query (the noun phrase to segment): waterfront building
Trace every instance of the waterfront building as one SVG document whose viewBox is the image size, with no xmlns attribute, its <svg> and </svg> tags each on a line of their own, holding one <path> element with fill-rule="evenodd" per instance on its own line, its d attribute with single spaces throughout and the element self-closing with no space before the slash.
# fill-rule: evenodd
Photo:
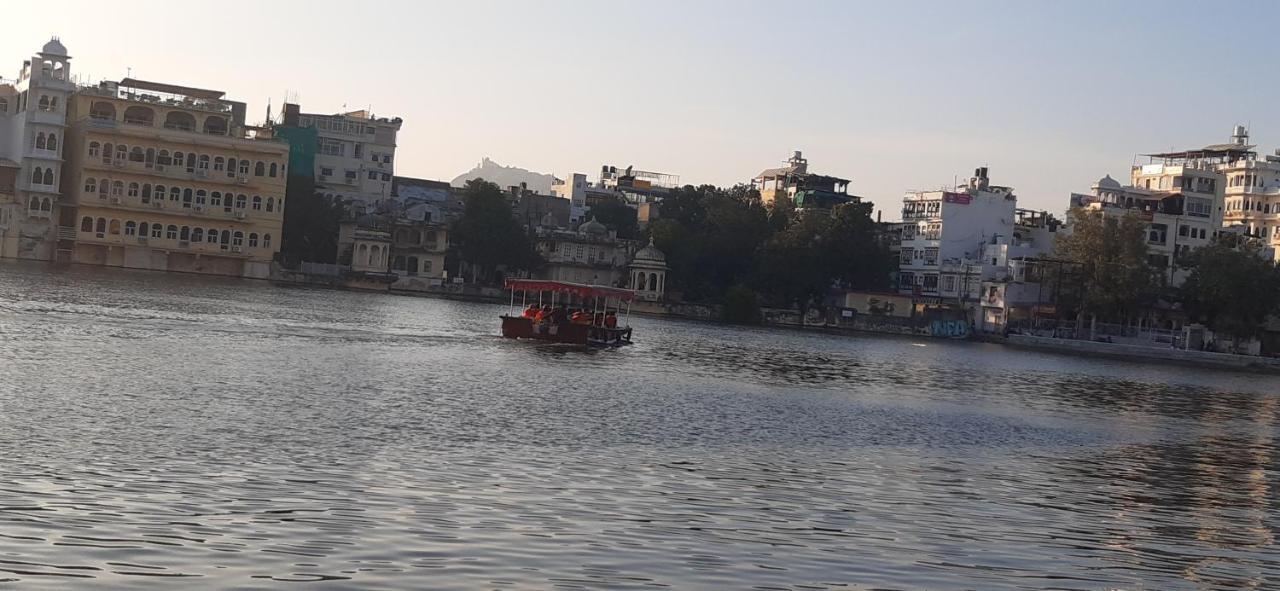
<svg viewBox="0 0 1280 591">
<path fill-rule="evenodd" d="M 15 178 L 7 193 L 0 187 L 0 257 L 51 260 L 56 256 L 57 222 L 71 212 L 63 201 L 63 153 L 66 143 L 67 110 L 74 87 L 70 70 L 70 56 L 61 42 L 55 37 L 24 62 L 15 80 L 0 79 L 0 177 L 12 174 Z"/>
<path fill-rule="evenodd" d="M 630 277 L 629 285 L 636 293 L 636 298 L 641 301 L 656 302 L 663 300 L 665 292 L 667 266 L 664 253 L 656 247 L 651 237 L 648 245 L 636 252 L 628 266 Z"/>
<path fill-rule="evenodd" d="M 1248 159 L 1252 153 L 1252 146 L 1233 142 L 1208 146 L 1204 148 L 1149 154 L 1149 163 L 1132 166 L 1130 185 L 1124 185 L 1107 175 L 1093 185 L 1090 194 L 1071 194 L 1071 208 L 1080 207 L 1110 215 L 1136 215 L 1145 223 L 1149 263 L 1161 272 L 1167 284 L 1176 287 L 1184 281 L 1188 272 L 1177 267 L 1177 260 L 1194 249 L 1208 245 L 1223 228 L 1226 178 L 1222 170 L 1246 170 L 1240 161 Z"/>
<path fill-rule="evenodd" d="M 245 103 L 227 100 L 222 91 L 129 79 L 78 88 L 68 105 L 68 129 L 62 178 L 67 204 L 62 210 L 58 239 L 59 258 L 79 263 L 262 278 L 269 277 L 271 263 L 280 246 L 289 148 L 285 142 L 253 137 L 245 123 Z"/>
<path fill-rule="evenodd" d="M 1013 236 L 1016 207 L 1016 198 L 1011 187 L 990 185 L 987 168 L 977 168 L 967 186 L 908 192 L 903 199 L 902 223 L 900 227 L 898 287 L 901 293 L 911 293 L 940 300 L 944 295 L 957 297 L 957 301 L 974 298 L 982 280 L 983 257 L 986 244 L 996 244 Z"/>
<path fill-rule="evenodd" d="M 628 287 L 628 267 L 639 245 L 636 241 L 620 239 L 602 223 L 593 218 L 573 230 L 541 225 L 535 228 L 535 242 L 537 251 L 546 264 L 534 273 L 534 278 L 586 284 Z"/>
<path fill-rule="evenodd" d="M 432 203 L 417 203 L 374 214 L 363 214 L 348 218 L 339 225 L 338 248 L 337 258 L 342 269 L 347 275 L 382 283 L 394 289 L 423 290 L 439 286 L 445 277 L 445 256 L 448 246 L 448 226 L 442 220 L 440 208 Z"/>
<path fill-rule="evenodd" d="M 762 204 L 772 206 L 778 198 L 787 198 L 799 209 L 830 209 L 838 205 L 858 201 L 859 197 L 846 194 L 850 180 L 837 177 L 817 174 L 809 172 L 807 160 L 798 149 L 783 167 L 765 169 L 752 180 L 753 187 L 759 191 Z"/>
<path fill-rule="evenodd" d="M 1232 144 L 1239 147 L 1236 158 L 1230 159 L 1222 164 L 1220 169 L 1225 178 L 1222 223 L 1227 230 L 1258 239 L 1270 248 L 1274 256 L 1280 252 L 1280 149 L 1260 159 L 1249 143 L 1248 131 L 1242 126 L 1235 126 L 1232 138 Z"/>
<path fill-rule="evenodd" d="M 632 165 L 619 170 L 617 166 L 603 165 L 601 169 L 599 188 L 612 190 L 622 194 L 624 202 L 634 207 L 639 204 L 648 203 L 660 203 L 670 190 L 679 187 L 680 179 L 678 175 L 634 169 Z"/>
<path fill-rule="evenodd" d="M 592 189 L 585 174 L 579 173 L 573 173 L 568 180 L 556 178 L 552 181 L 551 194 L 569 202 L 569 223 L 579 223 L 584 219 L 587 209 L 587 193 Z"/>
<path fill-rule="evenodd" d="M 554 195 L 548 195 L 540 194 L 523 186 L 517 186 L 506 189 L 513 209 L 513 216 L 524 226 L 529 228 L 540 226 L 551 228 L 569 228 L 573 222 L 571 200 Z"/>
<path fill-rule="evenodd" d="M 403 122 L 402 118 L 378 118 L 366 109 L 334 114 L 304 113 L 294 106 L 286 105 L 282 122 L 282 126 L 316 130 L 316 142 L 314 161 L 314 174 L 317 192 L 351 205 L 358 210 L 371 209 L 393 196 L 396 139 Z"/>
<path fill-rule="evenodd" d="M 1001 236 L 984 245 L 981 263 L 981 287 L 977 295 L 981 309 L 979 328 L 987 332 L 999 332 L 1009 326 L 1031 327 L 1041 318 L 1055 318 L 1059 315 L 1058 302 L 1068 294 L 1076 293 L 1080 286 L 1078 266 L 1052 257 L 1056 239 L 1063 223 L 1047 212 L 1016 209 L 1012 232 L 1008 237 Z M 943 284 L 956 284 L 943 276 Z M 944 297 L 952 294 L 943 292 Z"/>
</svg>

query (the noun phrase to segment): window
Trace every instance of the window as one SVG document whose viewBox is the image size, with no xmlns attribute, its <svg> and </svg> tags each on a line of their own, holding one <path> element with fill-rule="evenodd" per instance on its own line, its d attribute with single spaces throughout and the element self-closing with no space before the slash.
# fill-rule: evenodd
<svg viewBox="0 0 1280 591">
<path fill-rule="evenodd" d="M 264 234 L 262 238 L 262 248 L 271 248 L 271 234 Z"/>
<path fill-rule="evenodd" d="M 38 107 L 40 111 L 48 111 L 52 110 L 48 95 L 41 95 L 38 102 Z"/>
<path fill-rule="evenodd" d="M 200 155 L 198 161 L 198 167 L 199 169 L 207 171 L 210 165 L 210 157 L 207 155 Z"/>
<path fill-rule="evenodd" d="M 101 153 L 101 144 L 98 142 L 90 142 L 88 150 L 88 156 L 92 158 L 100 157 Z"/>
<path fill-rule="evenodd" d="M 900 289 L 909 290 L 915 288 L 914 275 L 915 274 L 907 272 L 899 273 L 899 285 Z"/>
<path fill-rule="evenodd" d="M 177 167 L 183 167 L 185 158 L 183 153 L 175 151 L 172 158 L 172 164 Z"/>
<path fill-rule="evenodd" d="M 151 237 L 158 239 L 162 238 L 164 229 L 162 225 L 158 223 L 154 223 L 151 228 Z"/>
<path fill-rule="evenodd" d="M 184 208 L 191 208 L 193 201 L 193 191 L 190 187 L 183 190 L 182 197 L 182 203 Z"/>
<path fill-rule="evenodd" d="M 273 178 L 277 177 L 278 171 L 278 167 L 277 163 L 270 163 L 269 168 L 268 176 Z"/>
<path fill-rule="evenodd" d="M 244 233 L 240 231 L 236 231 L 233 236 L 232 242 L 232 246 L 239 247 L 243 246 L 244 237 Z"/>
<path fill-rule="evenodd" d="M 105 218 L 97 218 L 95 226 L 95 232 L 98 234 L 106 234 L 106 222 Z"/>
<path fill-rule="evenodd" d="M 154 192 L 155 198 L 159 201 L 163 201 L 166 194 L 166 190 L 165 186 L 161 185 L 156 185 L 154 188 Z"/>
<path fill-rule="evenodd" d="M 43 132 L 39 132 L 36 136 L 34 140 L 34 148 L 42 150 L 46 148 L 46 136 Z"/>
<path fill-rule="evenodd" d="M 137 223 L 131 220 L 125 223 L 124 230 L 124 235 L 129 236 L 135 236 L 137 233 Z"/>
<path fill-rule="evenodd" d="M 422 273 L 431 273 L 433 265 L 431 259 L 426 259 L 422 261 Z"/>
<path fill-rule="evenodd" d="M 939 281 L 939 276 L 935 274 L 927 274 L 923 276 L 923 284 L 922 282 L 923 291 L 928 292 L 937 292 Z"/>
<path fill-rule="evenodd" d="M 266 212 L 273 212 L 275 205 L 275 199 L 272 197 L 268 197 L 266 201 Z"/>
<path fill-rule="evenodd" d="M 182 226 L 179 235 L 179 239 L 185 241 L 190 241 L 190 230 L 189 226 Z"/>
<path fill-rule="evenodd" d="M 207 197 L 207 193 L 204 189 L 200 189 L 195 192 L 195 204 L 202 206 L 206 204 Z"/>
<path fill-rule="evenodd" d="M 131 182 L 128 186 L 128 197 L 132 197 L 135 198 L 140 196 L 140 187 L 139 183 Z"/>
<path fill-rule="evenodd" d="M 157 160 L 157 164 L 164 166 L 167 166 L 173 164 L 172 158 L 168 150 L 163 149 L 158 152 Z"/>
<path fill-rule="evenodd" d="M 112 188 L 111 195 L 118 197 L 122 197 L 124 194 L 125 186 L 122 181 L 114 181 L 112 184 Z"/>
<path fill-rule="evenodd" d="M 206 241 L 211 244 L 217 243 L 218 238 L 218 234 L 217 230 L 211 228 L 207 230 L 206 237 Z"/>
<path fill-rule="evenodd" d="M 178 236 L 178 227 L 175 225 L 169 225 L 165 230 L 165 238 L 171 240 L 176 240 Z"/>
<path fill-rule="evenodd" d="M 345 171 L 345 176 L 347 180 L 353 180 L 357 179 L 358 175 L 357 171 L 350 170 Z"/>
<path fill-rule="evenodd" d="M 145 152 L 141 147 L 135 146 L 130 150 L 128 157 L 129 162 L 135 162 L 140 163 L 145 162 Z"/>
<path fill-rule="evenodd" d="M 1190 232 L 1189 226 L 1181 225 L 1179 227 L 1179 236 L 1185 237 L 1189 236 Z"/>
<path fill-rule="evenodd" d="M 924 264 L 928 266 L 935 266 L 938 264 L 939 248 L 924 248 Z"/>
<path fill-rule="evenodd" d="M 947 275 L 943 277 L 943 292 L 948 293 L 954 293 L 956 290 L 957 278 L 953 275 Z"/>
<path fill-rule="evenodd" d="M 900 252 L 900 264 L 908 265 L 912 264 L 914 256 L 914 248 L 902 248 Z"/>
<path fill-rule="evenodd" d="M 4 98 L 0 98 L 0 113 L 4 113 L 8 111 L 8 100 Z"/>
<path fill-rule="evenodd" d="M 245 209 L 247 202 L 247 196 L 243 194 L 239 194 L 236 198 L 235 207 L 238 209 Z"/>
<path fill-rule="evenodd" d="M 170 189 L 169 198 L 170 202 L 178 202 L 181 198 L 182 192 L 180 188 L 175 186 Z"/>
<path fill-rule="evenodd" d="M 345 145 L 343 142 L 339 141 L 320 138 L 319 145 L 319 152 L 323 155 L 345 157 Z"/>
<path fill-rule="evenodd" d="M 150 229 L 148 223 L 143 222 L 139 224 L 138 233 L 139 238 L 145 238 L 149 236 Z"/>
<path fill-rule="evenodd" d="M 42 184 L 43 180 L 42 168 L 37 167 L 33 169 L 31 175 L 31 184 Z"/>
<path fill-rule="evenodd" d="M 248 246 L 251 248 L 258 248 L 258 233 L 250 233 L 248 236 Z"/>
<path fill-rule="evenodd" d="M 48 137 L 48 141 L 46 149 L 52 151 L 56 151 L 58 147 L 58 141 L 56 133 L 50 133 Z"/>
<path fill-rule="evenodd" d="M 375 163 L 379 162 L 379 154 L 375 153 L 372 153 L 371 161 Z"/>
<path fill-rule="evenodd" d="M 214 207 L 218 207 L 222 205 L 222 194 L 218 191 L 213 191 L 210 196 L 210 205 Z"/>
<path fill-rule="evenodd" d="M 252 199 L 252 209 L 259 212 L 262 208 L 262 198 L 259 196 L 254 196 Z"/>
<path fill-rule="evenodd" d="M 258 177 L 265 176 L 265 166 L 262 161 L 258 161 L 255 165 L 254 170 L 254 175 Z"/>
<path fill-rule="evenodd" d="M 326 167 L 321 167 L 320 171 L 320 175 L 323 177 L 333 176 L 333 169 Z"/>
<path fill-rule="evenodd" d="M 226 169 L 228 178 L 234 177 L 236 173 L 237 161 L 234 157 L 227 160 Z"/>
<path fill-rule="evenodd" d="M 87 216 L 82 218 L 80 229 L 81 232 L 93 232 L 93 218 Z"/>
<path fill-rule="evenodd" d="M 248 160 L 243 159 L 239 161 L 238 175 L 242 177 L 247 177 L 249 173 L 250 163 Z"/>
<path fill-rule="evenodd" d="M 97 183 L 94 178 L 90 177 L 85 179 L 84 192 L 87 194 L 92 194 L 97 192 Z"/>
<path fill-rule="evenodd" d="M 384 155 L 383 158 L 383 163 L 388 164 L 392 163 L 391 162 L 391 156 L 389 155 Z M 429 261 L 427 264 L 429 265 Z"/>
<path fill-rule="evenodd" d="M 370 171 L 368 174 L 368 179 L 371 180 L 377 180 L 379 175 L 378 176 L 378 172 L 374 171 Z"/>
<path fill-rule="evenodd" d="M 359 143 L 355 143 L 354 146 L 353 157 L 357 159 L 363 159 L 363 144 Z"/>
<path fill-rule="evenodd" d="M 388 173 L 383 173 L 382 176 L 382 180 L 385 182 L 389 182 L 391 179 L 391 175 Z"/>
<path fill-rule="evenodd" d="M 142 184 L 142 193 L 141 195 L 143 203 L 150 203 L 152 195 L 152 186 L 149 184 Z"/>
<path fill-rule="evenodd" d="M 204 241 L 204 229 L 197 227 L 192 229 L 190 238 L 191 242 L 195 243 L 199 243 Z"/>
</svg>

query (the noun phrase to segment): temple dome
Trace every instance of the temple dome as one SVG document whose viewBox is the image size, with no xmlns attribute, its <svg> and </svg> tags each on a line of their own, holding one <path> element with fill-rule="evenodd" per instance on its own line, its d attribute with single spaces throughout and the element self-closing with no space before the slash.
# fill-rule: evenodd
<svg viewBox="0 0 1280 591">
<path fill-rule="evenodd" d="M 603 224 L 597 221 L 597 219 L 593 216 L 589 221 L 579 226 L 578 230 L 583 233 L 597 235 L 603 235 L 608 233 L 608 228 Z"/>
<path fill-rule="evenodd" d="M 41 53 L 53 56 L 67 56 L 67 50 L 58 38 L 54 37 L 43 46 Z"/>
<path fill-rule="evenodd" d="M 1098 181 L 1096 185 L 1098 188 L 1109 189 L 1117 189 L 1121 188 L 1121 184 L 1117 181 L 1112 179 L 1108 174 Z"/>
<path fill-rule="evenodd" d="M 634 259 L 636 261 L 650 261 L 654 262 L 665 263 L 665 254 L 655 247 L 652 237 L 648 245 L 636 252 Z"/>
</svg>

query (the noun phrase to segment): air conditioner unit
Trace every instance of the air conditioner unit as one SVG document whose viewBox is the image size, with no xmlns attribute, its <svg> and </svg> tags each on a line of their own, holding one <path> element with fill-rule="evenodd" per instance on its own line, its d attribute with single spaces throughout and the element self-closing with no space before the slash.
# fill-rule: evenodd
<svg viewBox="0 0 1280 591">
<path fill-rule="evenodd" d="M 242 251 L 242 247 L 240 246 L 232 246 L 231 248 L 231 252 L 236 253 L 241 253 Z"/>
</svg>

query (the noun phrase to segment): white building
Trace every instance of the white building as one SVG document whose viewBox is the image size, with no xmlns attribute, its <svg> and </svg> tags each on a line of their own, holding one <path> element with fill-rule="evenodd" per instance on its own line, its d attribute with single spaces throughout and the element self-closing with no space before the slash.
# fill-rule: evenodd
<svg viewBox="0 0 1280 591">
<path fill-rule="evenodd" d="M 0 230 L 0 257 L 50 260 L 55 257 L 56 229 L 61 207 L 62 150 L 66 140 L 66 116 L 69 99 L 75 88 L 70 75 L 69 56 L 65 47 L 55 37 L 32 57 L 24 62 L 16 80 L 0 80 L 0 162 L 8 161 L 8 168 L 17 168 L 16 181 L 10 197 L 0 196 L 0 220 L 4 221 Z"/>
<path fill-rule="evenodd" d="M 569 180 L 556 178 L 552 183 L 551 194 L 570 201 L 570 223 L 579 223 L 584 219 L 587 210 L 586 195 L 590 185 L 585 174 L 574 172 Z"/>
<path fill-rule="evenodd" d="M 985 245 L 1013 237 L 1016 206 L 1016 198 L 1011 188 L 990 185 L 986 167 L 977 169 L 967 186 L 930 191 L 910 192 L 904 198 L 899 271 L 899 289 L 901 293 L 940 297 L 945 294 L 975 293 L 981 281 Z"/>
<path fill-rule="evenodd" d="M 1248 131 L 1242 126 L 1236 126 L 1231 143 L 1241 147 L 1240 157 L 1223 164 L 1220 169 L 1225 178 L 1223 225 L 1238 233 L 1254 237 L 1262 241 L 1275 252 L 1280 252 L 1280 150 L 1259 160 L 1248 141 Z"/>
<path fill-rule="evenodd" d="M 359 205 L 371 206 L 392 197 L 397 134 L 402 124 L 402 118 L 376 118 L 368 111 L 362 110 L 331 115 L 308 113 L 299 113 L 299 127 L 316 129 L 318 134 L 315 158 L 315 175 L 317 192 Z"/>
</svg>

